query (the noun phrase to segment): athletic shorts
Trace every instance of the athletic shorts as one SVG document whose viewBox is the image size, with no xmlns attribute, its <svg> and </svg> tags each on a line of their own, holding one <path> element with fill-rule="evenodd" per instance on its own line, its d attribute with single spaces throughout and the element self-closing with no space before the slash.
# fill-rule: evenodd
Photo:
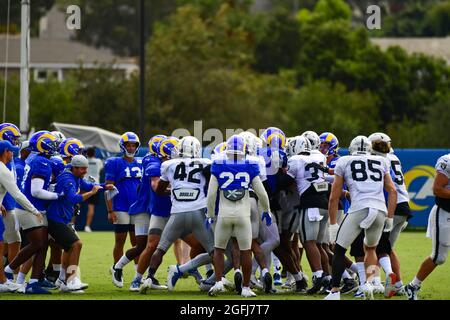
<svg viewBox="0 0 450 320">
<path fill-rule="evenodd" d="M 364 235 L 365 237 L 364 231 L 361 231 L 357 238 L 355 239 L 351 245 L 350 255 L 354 257 L 363 257 L 365 256 L 364 247 Z M 377 255 L 386 254 L 391 255 L 389 254 L 393 251 L 392 250 L 391 244 L 389 239 L 390 233 L 388 232 L 383 232 L 379 242 L 376 248 L 376 253 Z"/>
<path fill-rule="evenodd" d="M 260 223 L 261 217 L 261 213 L 260 215 L 258 204 L 256 199 L 252 197 L 250 197 L 251 209 L 251 217 L 252 235 L 252 239 L 257 239 L 259 234 Z"/>
<path fill-rule="evenodd" d="M 3 234 L 3 239 L 6 244 L 10 244 L 18 242 L 21 242 L 20 230 L 19 221 L 16 215 L 15 210 L 10 210 L 12 211 L 7 211 L 7 215 L 3 216 L 3 220 L 5 228 L 5 230 Z"/>
<path fill-rule="evenodd" d="M 252 238 L 251 227 L 251 220 L 249 216 L 229 217 L 221 217 L 219 213 L 217 220 L 214 232 L 214 247 L 225 250 L 229 241 L 231 237 L 235 237 L 238 243 L 239 249 L 242 251 L 251 249 Z"/>
<path fill-rule="evenodd" d="M 138 214 L 129 216 L 131 217 L 131 224 L 134 225 L 134 231 L 136 236 L 147 236 L 148 234 L 149 227 L 150 223 L 150 215 L 146 213 L 140 213 Z"/>
<path fill-rule="evenodd" d="M 47 227 L 48 224 L 46 215 L 44 213 L 43 217 L 44 217 L 42 221 L 39 220 L 36 215 L 28 211 L 16 208 L 15 211 L 16 211 L 16 215 L 18 219 L 21 230 L 22 229 L 25 231 L 29 229 L 41 227 Z"/>
<path fill-rule="evenodd" d="M 374 219 L 368 228 L 363 229 L 360 225 L 369 215 L 369 207 L 361 210 L 349 213 L 344 217 L 343 221 L 338 230 L 336 243 L 346 249 L 350 247 L 353 242 L 364 229 L 365 234 L 364 244 L 369 247 L 373 247 L 377 246 L 382 235 L 386 219 L 386 214 L 383 212 L 375 209 L 371 209 L 375 214 Z"/>
<path fill-rule="evenodd" d="M 98 193 L 94 195 L 87 199 L 87 202 L 88 204 L 97 205 L 99 200 L 99 195 Z"/>
<path fill-rule="evenodd" d="M 72 247 L 74 243 L 80 240 L 74 229 L 70 225 L 50 220 L 48 220 L 48 232 L 58 245 L 62 247 L 65 252 L 69 251 Z"/>
<path fill-rule="evenodd" d="M 400 234 L 403 229 L 403 227 L 406 222 L 408 217 L 406 216 L 394 216 L 393 229 L 391 230 L 389 239 L 392 247 L 394 247 L 395 244 Z"/>
<path fill-rule="evenodd" d="M 315 241 L 318 243 L 324 243 L 327 237 L 328 229 L 328 210 L 316 208 L 309 208 L 305 209 L 301 209 L 299 235 L 300 233 L 300 240 L 303 244 L 306 241 Z M 318 212 L 322 218 L 320 221 L 315 220 L 312 213 L 314 211 Z"/>
<path fill-rule="evenodd" d="M 170 247 L 177 239 L 181 239 L 192 233 L 196 239 L 203 247 L 207 253 L 211 253 L 214 249 L 214 237 L 211 228 L 206 229 L 205 222 L 205 209 L 200 209 L 192 211 L 175 213 L 171 214 L 170 218 L 164 228 L 157 248 L 165 252 L 167 252 Z"/>
<path fill-rule="evenodd" d="M 169 219 L 169 217 L 164 217 L 153 215 L 151 215 L 150 220 L 148 231 L 149 236 L 150 235 L 161 235 Z"/>
</svg>

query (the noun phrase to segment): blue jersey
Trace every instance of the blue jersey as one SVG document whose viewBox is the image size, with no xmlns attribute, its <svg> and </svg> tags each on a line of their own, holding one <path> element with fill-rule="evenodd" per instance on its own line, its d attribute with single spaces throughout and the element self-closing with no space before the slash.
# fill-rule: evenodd
<svg viewBox="0 0 450 320">
<path fill-rule="evenodd" d="M 226 159 L 220 159 L 212 163 L 211 170 L 211 174 L 217 178 L 220 190 L 226 190 L 249 189 L 251 183 L 255 177 L 259 176 L 260 171 L 259 168 L 259 164 L 255 162 L 247 160 L 243 160 L 234 162 Z"/>
<path fill-rule="evenodd" d="M 113 211 L 129 212 L 130 206 L 137 200 L 137 190 L 142 177 L 142 159 L 135 159 L 131 162 L 129 162 L 122 157 L 115 157 L 106 160 L 105 165 L 105 180 L 113 181 L 119 192 L 120 193 L 113 198 Z"/>
<path fill-rule="evenodd" d="M 48 190 L 52 175 L 52 166 L 51 161 L 44 156 L 40 155 L 35 155 L 32 159 L 25 167 L 24 171 L 24 175 L 20 187 L 22 192 L 33 205 L 40 211 L 45 211 L 48 205 L 49 201 L 36 198 L 31 195 L 31 181 L 33 177 L 37 177 L 44 180 L 44 184 L 43 189 Z M 23 210 L 25 210 L 17 202 L 16 207 Z"/>
<path fill-rule="evenodd" d="M 23 159 L 19 158 L 15 158 L 14 161 L 14 163 L 16 171 L 16 179 L 18 187 L 20 188 L 23 177 L 26 164 L 26 163 Z"/>
<path fill-rule="evenodd" d="M 162 196 L 156 194 L 150 186 L 150 202 L 148 211 L 153 215 L 163 217 L 169 217 L 171 210 L 171 199 L 170 195 L 166 195 Z M 153 177 L 161 177 L 161 160 L 157 159 L 159 161 L 154 161 L 149 164 L 146 169 L 148 175 L 148 179 L 151 179 Z"/>
<path fill-rule="evenodd" d="M 286 153 L 282 150 L 275 150 L 268 148 L 264 148 L 258 151 L 259 155 L 263 157 L 266 164 L 266 172 L 267 182 L 269 186 L 272 193 L 275 193 L 277 190 L 277 178 L 276 176 L 280 168 L 286 167 L 288 159 Z"/>
<path fill-rule="evenodd" d="M 0 213 L 0 241 L 1 243 L 4 239 L 3 240 L 3 236 L 5 229 L 5 227 L 3 221 L 3 217 Z"/>
<path fill-rule="evenodd" d="M 16 202 L 14 198 L 8 193 L 6 193 L 3 200 L 2 204 L 8 212 L 16 208 Z M 8 163 L 7 162 L 6 166 L 9 170 L 13 172 L 13 175 L 17 178 L 15 166 L 14 161 L 12 161 Z"/>
<path fill-rule="evenodd" d="M 78 192 L 83 191 L 90 192 L 94 185 L 74 176 L 70 171 L 65 171 L 57 177 L 56 182 L 55 192 L 59 194 L 63 192 L 64 196 L 57 199 L 58 200 L 51 201 L 46 214 L 48 219 L 57 222 L 67 224 L 71 221 L 74 210 L 74 205 L 81 203 L 83 200 L 83 196 Z"/>
<path fill-rule="evenodd" d="M 141 213 L 146 213 L 150 214 L 150 206 L 151 194 L 150 189 L 151 191 L 151 185 L 149 171 L 150 173 L 150 167 L 154 164 L 159 165 L 161 160 L 154 155 L 146 155 L 142 160 L 143 175 L 137 191 L 137 201 L 132 204 L 129 210 L 129 214 L 133 215 Z"/>
</svg>

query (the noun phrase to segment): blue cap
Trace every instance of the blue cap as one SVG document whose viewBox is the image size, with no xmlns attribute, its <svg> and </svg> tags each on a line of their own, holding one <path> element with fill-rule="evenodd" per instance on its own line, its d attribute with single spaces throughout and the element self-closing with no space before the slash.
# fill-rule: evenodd
<svg viewBox="0 0 450 320">
<path fill-rule="evenodd" d="M 14 152 L 18 152 L 19 150 L 19 148 L 15 146 L 14 146 L 7 140 L 1 140 L 0 143 L 0 154 L 3 154 L 6 150 Z"/>
</svg>

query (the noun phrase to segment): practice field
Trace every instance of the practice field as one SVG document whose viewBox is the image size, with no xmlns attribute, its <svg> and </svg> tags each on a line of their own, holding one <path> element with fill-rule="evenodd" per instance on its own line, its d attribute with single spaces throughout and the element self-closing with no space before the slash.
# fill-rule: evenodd
<svg viewBox="0 0 450 320">
<path fill-rule="evenodd" d="M 80 232 L 80 236 L 84 244 L 81 256 L 81 275 L 82 281 L 89 284 L 89 288 L 82 294 L 62 294 L 56 291 L 51 295 L 46 295 L 0 294 L 0 300 L 13 299 L 23 299 L 27 300 L 36 299 L 52 299 L 56 300 L 69 299 L 110 300 L 110 299 L 121 300 L 162 299 L 168 300 L 179 299 L 242 299 L 233 293 L 225 293 L 215 298 L 209 298 L 205 292 L 200 292 L 193 278 L 191 277 L 179 280 L 174 291 L 170 293 L 166 291 L 150 291 L 145 295 L 127 291 L 134 274 L 133 264 L 128 265 L 124 271 L 124 288 L 119 289 L 112 284 L 109 272 L 112 262 L 113 232 L 98 232 L 88 233 Z M 401 235 L 397 246 L 397 250 L 402 266 L 403 282 L 411 280 L 425 256 L 429 255 L 431 251 L 431 240 L 425 237 L 425 232 L 406 232 Z M 448 262 L 442 266 L 438 267 L 424 284 L 420 296 L 422 300 L 439 299 L 450 299 L 450 263 Z M 323 299 L 323 295 L 309 296 L 292 293 L 286 293 L 274 295 L 266 295 L 257 291 L 258 297 L 255 299 Z M 157 277 L 161 283 L 166 283 L 167 266 L 176 262 L 171 248 L 157 273 Z M 311 274 L 305 256 L 302 261 L 302 266 L 311 279 Z M 383 299 L 383 296 L 376 296 L 375 299 Z M 343 299 L 350 299 L 350 297 L 343 295 Z M 200 270 L 203 275 L 205 271 L 203 267 Z M 232 275 L 228 275 L 228 279 L 232 280 Z M 395 297 L 393 299 L 404 299 Z"/>
</svg>

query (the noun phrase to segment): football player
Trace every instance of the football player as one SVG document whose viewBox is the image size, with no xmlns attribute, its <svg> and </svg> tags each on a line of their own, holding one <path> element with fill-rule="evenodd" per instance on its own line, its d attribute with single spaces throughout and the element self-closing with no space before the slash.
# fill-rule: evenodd
<svg viewBox="0 0 450 320">
<path fill-rule="evenodd" d="M 41 212 L 45 212 L 49 201 L 58 199 L 61 195 L 48 191 L 52 175 L 52 163 L 49 158 L 57 152 L 57 142 L 55 137 L 48 131 L 43 130 L 35 133 L 30 139 L 30 145 L 32 149 L 36 154 L 26 166 L 21 186 L 21 190 L 34 206 Z M 29 244 L 21 249 L 16 257 L 5 269 L 5 273 L 9 278 L 13 277 L 12 272 L 34 255 L 32 273 L 31 278 L 25 289 L 25 293 L 41 293 L 46 294 L 51 293 L 42 286 L 45 284 L 39 282 L 44 267 L 48 241 L 47 220 L 45 215 L 37 215 L 17 203 L 16 210 L 20 226 L 26 235 Z"/>
<path fill-rule="evenodd" d="M 427 237 L 432 237 L 432 254 L 424 260 L 414 278 L 405 288 L 408 300 L 418 300 L 418 294 L 423 282 L 434 270 L 438 266 L 443 264 L 447 258 L 450 245 L 450 153 L 439 158 L 435 166 L 437 173 L 434 180 L 433 188 L 433 192 L 435 196 L 435 204 L 431 210 L 428 222 Z"/>
<path fill-rule="evenodd" d="M 393 217 L 397 201 L 397 194 L 395 186 L 391 178 L 389 164 L 385 157 L 371 155 L 372 145 L 366 136 L 358 136 L 351 141 L 349 148 L 350 156 L 346 156 L 339 159 L 334 172 L 335 176 L 329 201 L 330 227 L 330 240 L 336 242 L 332 266 L 332 288 L 325 300 L 340 300 L 340 283 L 345 267 L 345 252 L 363 229 L 365 233 L 364 243 L 365 253 L 365 264 L 367 280 L 361 289 L 367 299 L 373 299 L 373 289 L 370 281 L 373 275 L 379 273 L 379 269 L 377 265 L 376 247 L 383 231 L 388 231 L 392 230 Z M 349 187 L 352 202 L 347 214 L 339 227 L 336 219 L 339 200 L 342 196 L 344 183 Z M 388 204 L 386 208 L 383 190 L 388 193 Z"/>
<path fill-rule="evenodd" d="M 214 247 L 212 231 L 205 228 L 204 221 L 206 206 L 206 198 L 205 191 L 209 177 L 211 160 L 201 157 L 201 145 L 197 138 L 190 136 L 185 136 L 174 149 L 178 157 L 164 162 L 161 166 L 161 177 L 158 183 L 157 194 L 165 194 L 169 184 L 172 204 L 170 217 L 162 233 L 157 249 L 153 254 L 151 258 L 149 270 L 150 279 L 153 277 L 161 263 L 163 257 L 173 243 L 178 239 L 182 239 L 191 234 L 199 241 L 205 252 L 198 255 L 183 265 L 171 265 L 168 269 L 167 285 L 169 290 L 172 291 L 178 279 L 191 270 L 195 270 L 200 266 L 211 262 L 211 257 Z"/>
<path fill-rule="evenodd" d="M 222 280 L 222 276 L 224 268 L 224 252 L 231 237 L 235 237 L 239 246 L 243 272 L 243 286 L 241 294 L 244 297 L 253 297 L 257 295 L 249 288 L 252 264 L 251 255 L 251 247 L 252 237 L 250 217 L 251 213 L 248 189 L 251 185 L 258 198 L 263 212 L 263 218 L 270 219 L 269 204 L 268 198 L 259 176 L 259 164 L 245 159 L 245 143 L 241 136 L 235 135 L 227 140 L 226 159 L 216 159 L 211 166 L 211 177 L 208 189 L 207 203 L 208 207 L 206 224 L 211 225 L 214 219 L 217 194 L 219 193 L 219 208 L 214 237 L 214 262 L 216 277 L 216 284 L 209 290 L 209 295 L 214 295 L 225 290 Z"/>
<path fill-rule="evenodd" d="M 108 199 L 105 192 L 105 197 L 109 222 L 114 224 L 115 234 L 115 245 L 113 251 L 113 255 L 114 263 L 110 270 L 114 283 L 115 273 L 115 265 L 123 255 L 123 250 L 128 232 L 130 235 L 130 241 L 132 246 L 136 246 L 134 227 L 131 223 L 131 219 L 128 213 L 130 207 L 137 199 L 137 191 L 142 175 L 142 159 L 136 159 L 135 156 L 139 149 L 140 145 L 140 141 L 137 135 L 132 132 L 126 132 L 121 137 L 119 141 L 119 146 L 123 153 L 123 157 L 115 157 L 107 159 L 105 163 L 105 179 L 106 184 L 113 184 L 119 192 L 114 198 Z"/>
</svg>

